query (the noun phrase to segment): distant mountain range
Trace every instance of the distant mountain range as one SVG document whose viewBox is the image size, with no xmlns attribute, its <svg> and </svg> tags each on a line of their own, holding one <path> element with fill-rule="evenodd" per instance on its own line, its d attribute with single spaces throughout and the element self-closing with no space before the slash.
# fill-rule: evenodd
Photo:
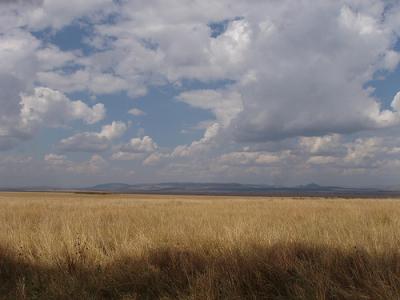
<svg viewBox="0 0 400 300">
<path fill-rule="evenodd" d="M 107 183 L 85 188 L 68 188 L 46 187 L 45 186 L 37 187 L 4 188 L 0 189 L 4 191 L 67 191 L 83 193 L 121 193 L 144 194 L 181 194 L 204 195 L 227 195 L 270 196 L 321 196 L 366 197 L 374 196 L 375 197 L 383 197 L 400 196 L 400 188 L 396 187 L 380 188 L 358 188 L 331 186 L 322 186 L 314 183 L 292 187 L 250 184 L 228 183 L 201 183 L 187 182 L 185 183 L 175 182 L 169 183 L 141 184 L 111 183 Z"/>
<path fill-rule="evenodd" d="M 169 183 L 145 184 L 136 184 L 132 185 L 123 183 L 108 183 L 86 188 L 80 190 L 88 191 L 118 193 L 136 193 L 159 194 L 183 194 L 206 195 L 255 195 L 310 196 L 396 196 L 400 196 L 400 189 L 364 188 L 351 188 L 332 186 L 321 186 L 314 183 L 292 187 L 265 185 L 230 183 L 194 183 L 188 182 L 184 183 L 173 182 Z"/>
</svg>

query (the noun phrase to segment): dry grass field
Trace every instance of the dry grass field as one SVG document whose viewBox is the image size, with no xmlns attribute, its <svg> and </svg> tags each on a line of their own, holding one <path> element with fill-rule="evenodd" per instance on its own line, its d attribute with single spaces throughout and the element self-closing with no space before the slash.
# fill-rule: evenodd
<svg viewBox="0 0 400 300">
<path fill-rule="evenodd" d="M 131 195 L 91 195 L 67 193 L 0 193 L 0 299 L 400 299 L 400 201 L 393 199 L 378 200 L 344 199 L 234 197 Z"/>
</svg>

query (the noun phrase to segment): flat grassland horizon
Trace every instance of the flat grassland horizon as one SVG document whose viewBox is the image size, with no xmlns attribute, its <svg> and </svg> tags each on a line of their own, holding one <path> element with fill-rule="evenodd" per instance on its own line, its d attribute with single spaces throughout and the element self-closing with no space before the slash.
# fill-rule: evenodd
<svg viewBox="0 0 400 300">
<path fill-rule="evenodd" d="M 108 195 L 61 193 L 5 193 L 0 193 L 0 299 L 400 299 L 400 201 L 396 199 L 346 199 L 210 196 Z"/>
</svg>

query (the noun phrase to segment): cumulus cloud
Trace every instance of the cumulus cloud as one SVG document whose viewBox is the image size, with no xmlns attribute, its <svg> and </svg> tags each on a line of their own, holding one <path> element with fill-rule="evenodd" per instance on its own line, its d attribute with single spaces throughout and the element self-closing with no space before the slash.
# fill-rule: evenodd
<svg viewBox="0 0 400 300">
<path fill-rule="evenodd" d="M 391 106 L 395 111 L 399 111 L 400 113 L 400 90 L 394 97 L 393 102 L 392 100 Z"/>
<path fill-rule="evenodd" d="M 40 42 L 30 34 L 19 29 L 13 29 L 0 35 L 0 55 L 2 62 L 0 65 L 0 102 L 1 106 L 0 115 L 0 145 L 2 149 L 10 148 L 22 140 L 27 138 L 27 134 L 20 129 L 20 93 L 29 91 L 34 77 L 37 63 L 35 53 L 40 45 Z"/>
<path fill-rule="evenodd" d="M 150 154 L 154 152 L 158 149 L 158 145 L 154 142 L 152 138 L 148 136 L 145 136 L 141 138 L 135 138 L 131 139 L 128 143 L 116 147 L 111 159 L 118 160 L 134 160 L 141 159 Z"/>
<path fill-rule="evenodd" d="M 91 107 L 79 100 L 75 101 L 72 101 L 61 92 L 50 89 L 50 88 L 39 87 L 34 89 L 34 93 L 31 95 L 21 94 L 21 110 L 20 114 L 22 126 L 28 127 L 37 124 L 45 124 L 51 127 L 56 127 L 64 125 L 68 122 L 75 120 L 82 120 L 88 124 L 93 124 L 102 120 L 105 116 L 105 109 L 103 104 L 97 104 Z"/>
<path fill-rule="evenodd" d="M 80 1 L 74 0 L 67 2 L 59 0 L 54 0 L 50 1 L 42 0 L 14 1 L 9 1 L 7 0 L 0 2 L 0 12 L 5 16 L 11 19 L 14 19 L 13 22 L 21 26 L 26 26 L 33 30 L 41 30 L 49 27 L 57 30 L 73 21 L 78 19 L 83 16 L 92 17 L 103 15 L 102 10 L 111 9 L 113 5 L 113 0 L 94 0 Z"/>
<path fill-rule="evenodd" d="M 69 51 L 62 51 L 56 46 L 51 44 L 40 48 L 36 52 L 36 56 L 42 72 L 53 70 L 59 70 L 65 67 L 69 67 L 74 65 L 76 60 L 80 58 L 76 53 Z M 52 86 L 53 88 L 57 87 Z"/>
<path fill-rule="evenodd" d="M 0 7 L 0 55 L 2 62 L 0 66 L 0 103 L 2 108 L 0 112 L 0 150 L 10 149 L 33 136 L 39 127 L 58 127 L 63 126 L 72 121 L 81 120 L 88 124 L 92 124 L 102 119 L 106 113 L 103 104 L 97 104 L 91 107 L 81 101 L 72 101 L 69 97 L 53 88 L 37 85 L 38 74 L 42 70 L 60 68 L 71 65 L 77 56 L 70 52 L 63 52 L 56 46 L 44 43 L 27 29 L 23 20 L 24 16 L 25 1 L 6 4 Z M 33 1 L 29 5 L 37 5 L 41 4 Z"/>
<path fill-rule="evenodd" d="M 117 151 L 112 154 L 111 158 L 114 160 L 128 161 L 131 160 L 139 160 L 144 158 L 145 157 L 145 153 L 126 152 L 122 151 Z"/>
<path fill-rule="evenodd" d="M 159 162 L 160 162 L 164 155 L 160 153 L 153 153 L 149 155 L 143 162 L 144 165 L 155 165 Z"/>
<path fill-rule="evenodd" d="M 121 137 L 125 132 L 127 130 L 127 126 L 125 123 L 117 121 L 118 122 L 114 121 L 111 124 L 103 126 L 101 131 L 99 134 L 100 137 L 104 137 L 110 140 L 116 139 Z"/>
<path fill-rule="evenodd" d="M 158 147 L 156 143 L 152 140 L 152 138 L 148 136 L 145 136 L 141 138 L 135 138 L 131 139 L 129 143 L 126 144 L 121 147 L 121 150 L 127 152 L 137 152 L 141 153 L 145 152 L 151 152 L 155 151 Z"/>
<path fill-rule="evenodd" d="M 111 124 L 103 126 L 100 132 L 84 132 L 78 133 L 70 137 L 63 139 L 59 142 L 58 147 L 61 151 L 72 152 L 99 152 L 107 150 L 111 145 L 111 141 L 119 138 L 124 134 L 127 129 L 127 125 L 123 122 L 113 121 Z"/>
<path fill-rule="evenodd" d="M 347 0 L 333 3 L 306 1 L 293 4 L 289 1 L 271 2 L 258 2 L 246 5 L 234 1 L 226 8 L 223 3 L 213 4 L 213 15 L 209 9 L 202 11 L 203 5 L 197 0 L 189 6 L 179 3 L 180 10 L 167 12 L 162 9 L 163 4 L 157 1 L 153 5 L 159 9 L 149 10 L 145 3 L 125 3 L 122 20 L 110 26 L 100 25 L 96 27 L 97 38 L 108 42 L 105 52 L 91 59 L 96 62 L 97 70 L 113 68 L 115 76 L 125 79 L 132 87 L 132 95 L 146 90 L 147 86 L 189 79 L 208 81 L 217 79 L 230 80 L 234 82 L 228 90 L 203 90 L 182 92 L 178 99 L 196 107 L 211 110 L 224 127 L 234 119 L 230 129 L 238 141 L 256 142 L 298 136 L 316 136 L 331 133 L 348 133 L 397 125 L 399 121 L 398 111 L 382 109 L 379 103 L 364 87 L 377 70 L 393 70 L 399 62 L 399 55 L 394 48 L 395 30 L 392 19 L 395 9 L 387 10 L 381 1 L 370 1 L 365 5 L 357 1 Z M 224 29 L 214 35 L 209 23 L 225 22 Z M 118 61 L 106 60 L 105 57 L 123 57 Z"/>
<path fill-rule="evenodd" d="M 261 152 L 234 152 L 230 153 L 224 154 L 220 157 L 220 162 L 224 164 L 245 165 L 253 164 L 260 165 L 271 164 L 277 162 L 281 159 L 279 155 L 273 153 Z"/>
<path fill-rule="evenodd" d="M 253 26 L 253 37 L 249 54 L 248 66 L 252 74 L 250 80 L 246 80 L 238 86 L 243 98 L 243 110 L 238 116 L 233 124 L 237 140 L 257 142 L 296 136 L 316 136 L 331 133 L 348 133 L 397 125 L 399 121 L 398 111 L 383 110 L 379 103 L 364 87 L 377 70 L 391 69 L 399 63 L 393 50 L 393 32 L 385 21 L 377 13 L 385 14 L 384 5 L 363 5 L 353 1 L 339 1 L 332 3 L 307 1 L 290 5 L 284 0 L 267 10 L 263 21 Z M 284 15 L 292 16 L 284 19 Z"/>
<path fill-rule="evenodd" d="M 215 116 L 218 122 L 225 127 L 229 125 L 232 119 L 237 116 L 238 113 L 242 111 L 242 101 L 241 97 L 239 93 L 235 91 L 225 90 L 191 90 L 193 91 L 182 92 L 178 97 L 179 100 L 184 102 L 194 107 L 201 108 L 206 110 L 210 110 Z"/>
<path fill-rule="evenodd" d="M 101 155 L 94 154 L 89 160 L 80 162 L 76 162 L 69 160 L 66 156 L 51 153 L 45 155 L 44 160 L 48 167 L 51 169 L 59 171 L 64 171 L 77 174 L 83 174 L 90 175 L 97 174 L 104 170 L 104 169 L 108 164 Z"/>
<path fill-rule="evenodd" d="M 65 92 L 76 92 L 88 90 L 94 94 L 111 94 L 122 90 L 126 90 L 128 83 L 123 79 L 117 76 L 92 70 L 88 69 L 80 69 L 71 74 L 62 70 L 53 70 L 38 72 L 38 79 L 40 83 L 54 87 Z M 82 67 L 81 63 L 74 66 Z"/>
<path fill-rule="evenodd" d="M 350 164 L 359 166 L 363 164 L 364 165 L 368 165 L 373 164 L 377 162 L 373 157 L 383 150 L 379 149 L 382 145 L 382 141 L 377 138 L 371 138 L 363 139 L 359 138 L 352 143 L 347 146 L 348 150 L 346 156 L 344 157 L 344 161 Z"/>
<path fill-rule="evenodd" d="M 308 158 L 306 163 L 316 165 L 324 165 L 329 164 L 329 168 L 338 169 L 342 171 L 357 170 L 366 170 L 376 168 L 386 164 L 390 161 L 396 161 L 398 153 L 396 144 L 400 141 L 391 137 L 371 137 L 357 138 L 346 140 L 337 136 L 324 136 L 326 137 L 308 138 L 307 143 L 301 142 L 299 146 L 308 150 L 303 155 Z"/>
<path fill-rule="evenodd" d="M 209 150 L 215 144 L 215 140 L 220 130 L 220 125 L 217 123 L 212 123 L 205 131 L 203 137 L 199 140 L 194 141 L 188 145 L 180 145 L 175 148 L 171 154 L 172 157 L 193 157 L 196 155 L 203 154 Z"/>
<path fill-rule="evenodd" d="M 322 165 L 327 164 L 334 163 L 338 161 L 339 160 L 335 157 L 329 156 L 311 156 L 307 161 L 308 164 Z"/>
<path fill-rule="evenodd" d="M 329 154 L 333 152 L 338 152 L 343 146 L 341 139 L 341 136 L 337 134 L 329 135 L 318 137 L 301 137 L 299 143 L 300 147 L 304 149 L 308 153 L 315 155 L 324 155 Z"/>
<path fill-rule="evenodd" d="M 147 114 L 143 111 L 137 108 L 133 108 L 129 110 L 128 113 L 134 116 L 143 116 Z"/>
<path fill-rule="evenodd" d="M 150 86 L 181 82 L 187 79 L 207 81 L 218 79 L 235 78 L 240 78 L 243 64 L 246 59 L 245 52 L 250 42 L 248 21 L 234 17 L 230 19 L 224 31 L 216 37 L 212 37 L 210 26 L 210 11 L 211 7 L 207 8 L 200 1 L 190 4 L 176 2 L 171 5 L 180 9 L 171 9 L 169 14 L 162 8 L 166 5 L 158 0 L 149 7 L 147 3 L 140 1 L 135 3 L 129 2 L 123 2 L 116 6 L 116 11 L 119 16 L 113 24 L 104 23 L 95 25 L 94 34 L 86 39 L 90 46 L 101 50 L 86 57 L 81 57 L 75 61 L 79 67 L 75 72 L 65 72 L 59 69 L 39 73 L 40 82 L 52 86 L 65 92 L 88 90 L 96 94 L 104 94 L 122 91 L 127 91 L 130 96 L 137 97 L 145 94 Z M 213 19 L 225 18 L 224 6 L 216 3 L 216 15 Z"/>
<path fill-rule="evenodd" d="M 397 111 L 384 110 L 364 87 L 377 70 L 392 70 L 397 66 L 400 57 L 394 48 L 395 29 L 393 20 L 394 8 L 387 10 L 381 1 L 373 0 L 364 5 L 357 1 L 347 0 L 333 3 L 306 1 L 294 4 L 287 1 L 273 2 L 259 2 L 246 5 L 233 1 L 227 10 L 223 2 L 212 5 L 213 15 L 198 0 L 190 5 L 173 3 L 181 8 L 168 13 L 162 9 L 164 5 L 157 0 L 150 11 L 147 3 L 120 3 L 120 17 L 114 24 L 97 24 L 92 46 L 104 50 L 79 60 L 82 68 L 72 74 L 64 74 L 60 71 L 40 73 L 41 80 L 67 91 L 88 90 L 94 93 L 109 93 L 125 89 L 132 96 L 143 95 L 149 86 L 190 79 L 205 81 L 220 79 L 235 82 L 228 91 L 220 90 L 185 91 L 177 98 L 193 106 L 211 110 L 224 126 L 234 120 L 231 130 L 238 140 L 257 142 L 296 136 L 316 136 L 331 133 L 348 133 L 397 125 L 399 120 Z M 214 35 L 210 23 L 225 22 L 224 30 Z M 103 5 L 100 0 L 87 5 L 89 8 Z"/>
<path fill-rule="evenodd" d="M 81 132 L 83 133 L 78 133 L 70 137 L 61 140 L 58 144 L 58 149 L 62 151 L 69 152 L 99 152 L 104 151 L 108 149 L 110 145 L 108 139 L 99 135 L 98 133 L 92 132 Z"/>
</svg>

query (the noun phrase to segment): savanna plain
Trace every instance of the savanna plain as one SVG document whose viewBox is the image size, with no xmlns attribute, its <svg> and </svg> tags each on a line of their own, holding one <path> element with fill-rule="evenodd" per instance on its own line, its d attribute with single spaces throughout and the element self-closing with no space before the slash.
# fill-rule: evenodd
<svg viewBox="0 0 400 300">
<path fill-rule="evenodd" d="M 400 201 L 396 199 L 284 198 L 268 197 L 127 195 L 62 193 L 0 193 L 0 299 L 400 299 Z"/>
</svg>

